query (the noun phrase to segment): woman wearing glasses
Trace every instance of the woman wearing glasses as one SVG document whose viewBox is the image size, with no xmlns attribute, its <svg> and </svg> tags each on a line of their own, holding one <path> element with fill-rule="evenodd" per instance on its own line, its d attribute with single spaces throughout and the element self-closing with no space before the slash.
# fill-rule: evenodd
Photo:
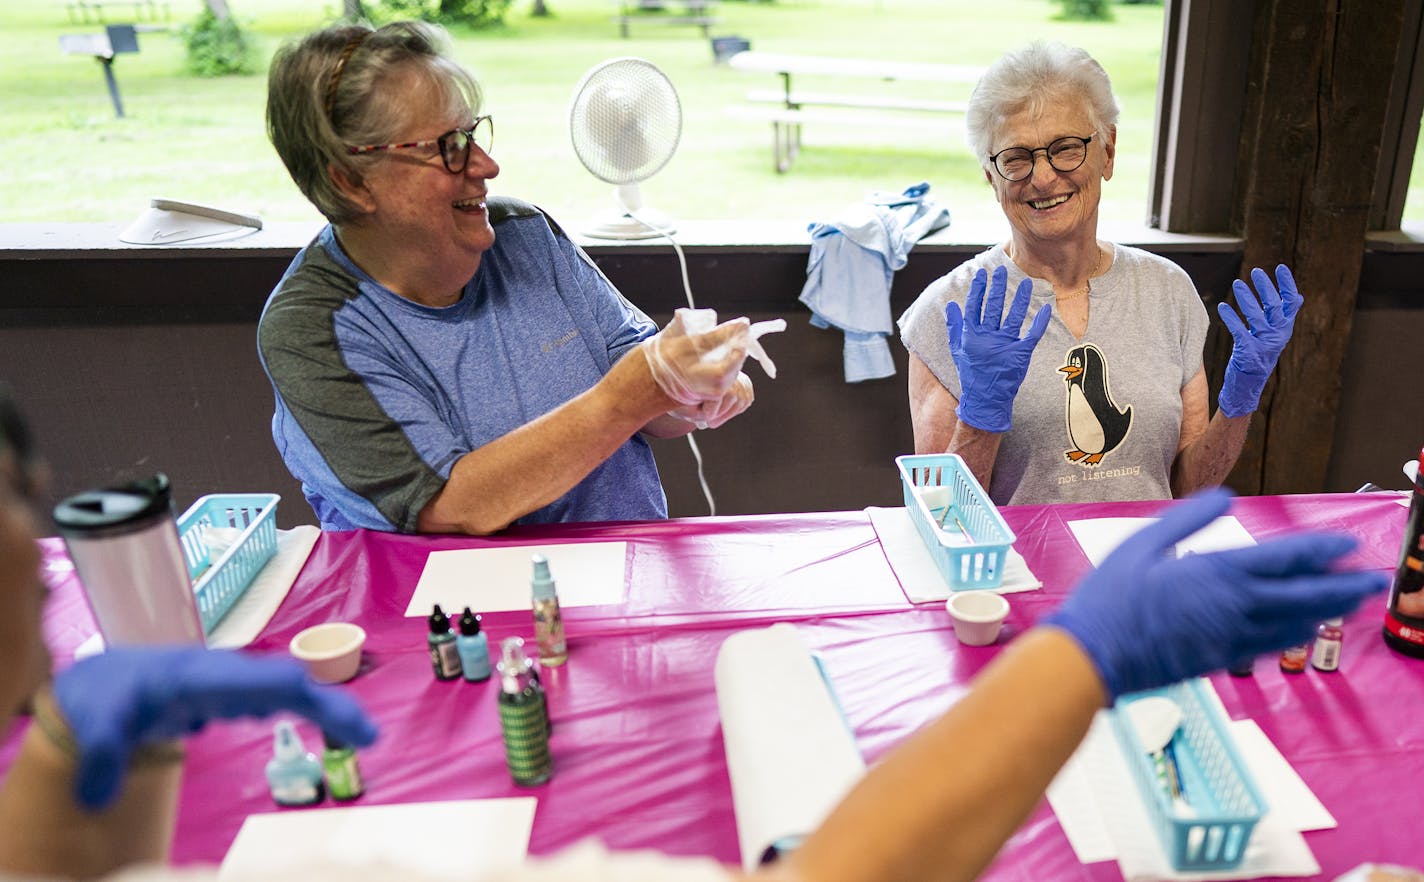
<svg viewBox="0 0 1424 882">
<path fill-rule="evenodd" d="M 1235 341 L 1215 414 L 1210 415 L 1202 352 L 1209 318 L 1188 275 L 1173 263 L 1144 251 L 1099 240 L 1097 230 L 1101 186 L 1113 176 L 1119 108 L 1105 70 L 1085 52 L 1058 44 L 1037 43 L 997 60 L 977 84 L 966 115 L 967 137 L 1011 227 L 1011 239 L 976 256 L 929 286 L 898 321 L 910 354 L 909 393 L 917 453 L 960 453 L 998 504 L 1167 498 L 1221 482 L 1236 462 L 1259 395 L 1289 337 L 1301 300 L 1287 267 L 1277 267 L 1275 281 L 1259 268 L 1251 273 L 1255 291 L 1239 280 L 1233 286 L 1242 318 L 1225 303 L 1219 310 Z"/>
<path fill-rule="evenodd" d="M 752 384 L 740 370 L 749 337 L 746 319 L 730 321 L 705 334 L 689 334 L 678 317 L 663 332 L 621 295 L 551 219 L 529 203 L 491 196 L 493 121 L 480 113 L 480 89 L 469 73 L 442 52 L 443 33 L 427 24 L 397 23 L 374 30 L 360 24 L 329 27 L 279 51 L 270 68 L 267 119 L 270 138 L 299 188 L 331 223 L 291 264 L 266 305 L 259 327 L 259 353 L 277 396 L 272 430 L 280 452 L 326 529 L 488 533 L 513 523 L 665 518 L 666 503 L 646 436 L 670 437 L 721 424 L 751 405 Z"/>
</svg>

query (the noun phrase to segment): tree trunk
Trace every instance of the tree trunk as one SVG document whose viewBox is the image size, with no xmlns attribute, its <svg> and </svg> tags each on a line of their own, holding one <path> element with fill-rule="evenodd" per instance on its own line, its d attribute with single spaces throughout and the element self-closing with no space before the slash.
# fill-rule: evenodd
<svg viewBox="0 0 1424 882">
<path fill-rule="evenodd" d="M 365 19 L 365 14 L 361 0 L 343 0 L 343 17 L 348 20 L 355 21 Z"/>
<path fill-rule="evenodd" d="M 550 11 L 543 0 L 534 0 L 531 12 L 531 16 L 536 17 L 547 17 L 551 15 Z"/>
<path fill-rule="evenodd" d="M 215 18 L 219 20 L 226 20 L 230 15 L 230 11 L 226 0 L 205 0 L 207 7 L 212 13 Z"/>
</svg>

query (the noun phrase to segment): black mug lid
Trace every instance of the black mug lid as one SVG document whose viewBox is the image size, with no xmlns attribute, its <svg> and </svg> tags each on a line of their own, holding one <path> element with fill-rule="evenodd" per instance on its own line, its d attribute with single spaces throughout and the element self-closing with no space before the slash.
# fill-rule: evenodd
<svg viewBox="0 0 1424 882">
<path fill-rule="evenodd" d="M 141 525 L 159 516 L 172 517 L 171 487 L 167 476 L 159 472 L 153 477 L 121 485 L 82 492 L 60 502 L 54 509 L 53 517 L 61 532 L 66 535 L 87 536 Z"/>
</svg>

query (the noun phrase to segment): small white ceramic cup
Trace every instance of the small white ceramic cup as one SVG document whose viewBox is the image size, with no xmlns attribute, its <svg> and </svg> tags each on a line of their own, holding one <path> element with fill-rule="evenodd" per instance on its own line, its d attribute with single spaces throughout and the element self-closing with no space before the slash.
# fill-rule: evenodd
<svg viewBox="0 0 1424 882">
<path fill-rule="evenodd" d="M 984 590 L 968 590 L 954 593 L 947 601 L 946 607 L 952 619 L 957 639 L 965 645 L 980 646 L 992 644 L 997 638 L 1010 609 L 1008 601 L 1000 594 Z"/>
<path fill-rule="evenodd" d="M 304 663 L 312 679 L 324 683 L 338 683 L 348 681 L 357 674 L 366 633 L 360 626 L 351 623 L 333 622 L 309 627 L 293 637 L 289 645 L 290 654 Z"/>
</svg>

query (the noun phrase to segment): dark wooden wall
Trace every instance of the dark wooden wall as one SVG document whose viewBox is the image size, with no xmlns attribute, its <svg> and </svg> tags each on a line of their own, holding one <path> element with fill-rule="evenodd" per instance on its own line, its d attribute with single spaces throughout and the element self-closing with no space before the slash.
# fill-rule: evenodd
<svg viewBox="0 0 1424 882">
<path fill-rule="evenodd" d="M 208 492 L 276 491 L 285 498 L 278 517 L 284 526 L 312 519 L 297 485 L 286 472 L 269 438 L 273 395 L 255 357 L 255 323 L 265 297 L 290 258 L 288 254 L 229 256 L 0 259 L 0 378 L 14 386 L 54 467 L 56 496 L 164 470 L 173 480 L 179 507 Z M 853 385 L 843 382 L 841 334 L 809 326 L 809 312 L 796 301 L 805 274 L 806 249 L 692 250 L 688 261 L 696 291 L 724 315 L 788 318 L 788 332 L 766 339 L 780 372 L 773 382 L 751 365 L 758 401 L 751 411 L 719 430 L 697 433 L 720 514 L 741 514 L 799 510 L 835 510 L 897 504 L 901 498 L 892 457 L 912 450 L 903 347 L 894 342 L 899 375 Z M 676 263 L 667 249 L 595 249 L 600 266 L 629 297 L 661 323 L 683 302 Z M 682 440 L 654 444 L 673 514 L 707 514 L 690 451 Z M 897 316 L 926 284 L 978 248 L 918 249 L 896 279 L 891 307 Z M 1206 289 L 1225 290 L 1240 258 L 1227 252 L 1177 255 Z"/>
</svg>

